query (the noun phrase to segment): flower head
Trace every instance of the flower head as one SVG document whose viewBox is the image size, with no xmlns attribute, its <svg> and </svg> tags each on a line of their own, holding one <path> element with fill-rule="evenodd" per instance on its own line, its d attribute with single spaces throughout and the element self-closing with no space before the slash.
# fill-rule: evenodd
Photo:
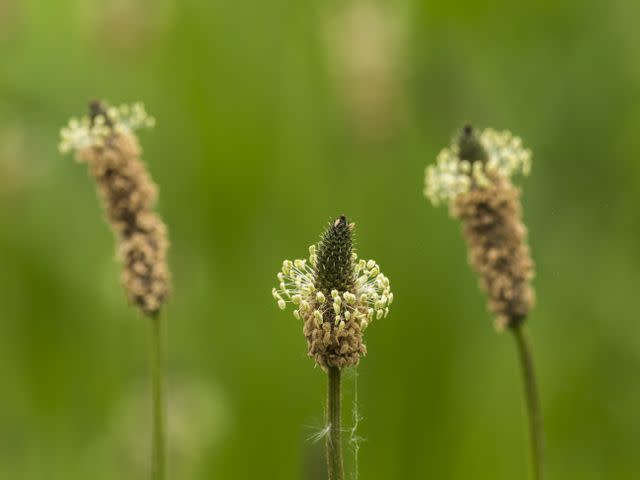
<svg viewBox="0 0 640 480">
<path fill-rule="evenodd" d="M 59 146 L 60 152 L 64 154 L 74 150 L 78 151 L 89 147 L 103 145 L 106 139 L 115 133 L 131 133 L 140 128 L 152 128 L 155 124 L 155 119 L 147 114 L 143 104 L 139 102 L 129 105 L 124 104 L 118 107 L 104 106 L 99 102 L 93 101 L 89 105 L 90 114 L 79 119 L 74 117 L 70 119 L 67 126 L 62 128 L 60 133 L 61 139 Z"/>
<path fill-rule="evenodd" d="M 468 192 L 472 187 L 486 188 L 498 177 L 508 178 L 518 173 L 528 175 L 531 168 L 531 151 L 523 148 L 521 139 L 507 131 L 499 132 L 490 128 L 484 130 L 481 134 L 477 135 L 470 126 L 466 126 L 455 143 L 441 151 L 438 156 L 436 165 L 431 165 L 426 168 L 424 195 L 436 206 L 444 202 L 449 202 L 456 198 L 459 194 Z"/>
<path fill-rule="evenodd" d="M 284 310 L 288 304 L 292 304 L 294 318 L 303 320 L 309 355 L 323 368 L 355 365 L 366 352 L 366 348 L 362 341 L 362 333 L 373 320 L 387 317 L 393 298 L 388 278 L 383 274 L 375 261 L 358 259 L 353 247 L 352 237 L 354 224 L 348 222 L 345 216 L 341 216 L 328 226 L 317 245 L 309 246 L 309 259 L 285 260 L 281 270 L 278 274 L 279 286 L 271 291 L 280 309 Z"/>
<path fill-rule="evenodd" d="M 62 129 L 60 149 L 63 153 L 75 149 L 79 161 L 88 164 L 90 172 L 95 180 L 106 210 L 108 220 L 117 236 L 118 244 L 118 256 L 123 264 L 121 279 L 130 302 L 134 304 L 146 315 L 154 315 L 158 313 L 170 292 L 170 276 L 166 256 L 169 244 L 167 228 L 153 208 L 157 195 L 157 189 L 140 157 L 141 150 L 134 132 L 138 128 L 152 125 L 154 120 L 146 114 L 141 104 L 135 104 L 131 107 L 112 108 L 97 102 L 91 102 L 89 106 L 90 114 L 81 120 L 71 120 L 68 127 Z"/>
<path fill-rule="evenodd" d="M 469 262 L 479 276 L 481 286 L 488 296 L 488 308 L 495 315 L 497 328 L 514 327 L 522 322 L 534 305 L 535 295 L 531 283 L 534 273 L 534 266 L 527 242 L 527 230 L 522 221 L 522 213 L 519 190 L 512 185 L 510 178 L 514 173 L 528 174 L 530 169 L 531 152 L 522 148 L 520 139 L 507 132 L 499 133 L 490 129 L 484 130 L 478 137 L 471 127 L 464 127 L 456 144 L 442 151 L 439 156 L 437 165 L 427 167 L 425 195 L 436 205 L 443 201 L 448 202 L 453 216 L 462 222 L 463 234 L 467 244 Z"/>
</svg>

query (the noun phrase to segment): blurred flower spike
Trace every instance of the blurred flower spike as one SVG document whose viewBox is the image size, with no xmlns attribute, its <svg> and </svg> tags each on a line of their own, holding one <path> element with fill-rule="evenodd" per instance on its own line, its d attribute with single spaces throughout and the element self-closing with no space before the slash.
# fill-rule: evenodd
<svg viewBox="0 0 640 480">
<path fill-rule="evenodd" d="M 498 330 L 518 327 L 525 319 L 535 304 L 535 293 L 531 283 L 534 276 L 534 264 L 527 241 L 527 229 L 522 220 L 522 210 L 519 190 L 511 182 L 511 176 L 517 173 L 528 174 L 531 167 L 531 151 L 523 148 L 521 140 L 507 131 L 500 132 L 488 128 L 478 136 L 470 126 L 465 126 L 461 131 L 455 144 L 441 151 L 435 166 L 428 166 L 426 170 L 425 195 L 435 206 L 447 201 L 452 216 L 460 220 L 463 228 L 463 235 L 467 244 L 469 263 L 479 276 L 480 286 L 488 296 L 488 309 L 495 315 L 495 325 Z"/>
<path fill-rule="evenodd" d="M 105 208 L 107 219 L 117 236 L 118 256 L 123 265 L 121 280 L 131 304 L 136 305 L 144 315 L 156 316 L 165 302 L 170 292 L 170 273 L 166 258 L 169 242 L 167 227 L 154 209 L 157 196 L 157 188 L 140 156 L 141 148 L 134 132 L 138 129 L 153 126 L 154 120 L 146 112 L 141 103 L 115 108 L 98 101 L 90 101 L 89 114 L 80 120 L 73 119 L 61 131 L 60 151 L 64 153 L 74 150 L 78 161 L 87 164 Z"/>
</svg>

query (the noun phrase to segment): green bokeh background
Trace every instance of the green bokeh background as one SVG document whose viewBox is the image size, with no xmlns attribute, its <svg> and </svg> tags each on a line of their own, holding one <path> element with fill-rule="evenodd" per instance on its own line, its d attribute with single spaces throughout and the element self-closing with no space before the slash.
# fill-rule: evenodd
<svg viewBox="0 0 640 480">
<path fill-rule="evenodd" d="M 640 476 L 640 321 L 637 304 L 640 281 L 638 198 L 640 187 L 640 3 L 629 0 L 482 1 L 398 1 L 356 6 L 349 1 L 0 0 L 0 480 L 146 479 L 148 324 L 126 305 L 119 283 L 113 243 L 85 169 L 57 152 L 58 129 L 93 96 L 117 102 L 144 100 L 158 127 L 141 135 L 145 158 L 161 192 L 159 208 L 170 228 L 175 292 L 166 311 L 173 428 L 171 467 L 174 479 L 317 479 L 322 447 L 308 440 L 322 425 L 325 377 L 306 356 L 300 322 L 278 310 L 269 294 L 282 259 L 303 256 L 329 219 L 344 212 L 357 222 L 360 256 L 376 259 L 390 279 L 396 298 L 390 316 L 367 331 L 368 355 L 358 369 L 361 448 L 360 479 L 525 479 L 528 457 L 520 379 L 512 338 L 496 334 L 470 269 L 458 226 L 443 208 L 433 209 L 422 196 L 423 171 L 463 122 L 513 130 L 534 152 L 533 175 L 522 181 L 525 218 L 536 263 L 538 304 L 531 317 L 546 430 L 549 479 L 631 479 Z M 345 384 L 349 404 L 355 387 L 352 374 Z"/>
</svg>

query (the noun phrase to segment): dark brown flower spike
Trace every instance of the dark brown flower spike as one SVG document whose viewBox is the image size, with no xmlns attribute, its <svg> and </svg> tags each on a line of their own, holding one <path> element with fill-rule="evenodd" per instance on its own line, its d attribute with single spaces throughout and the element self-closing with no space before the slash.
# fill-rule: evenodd
<svg viewBox="0 0 640 480">
<path fill-rule="evenodd" d="M 534 275 L 534 267 L 527 242 L 527 231 L 522 221 L 522 213 L 519 190 L 511 183 L 510 176 L 516 172 L 529 173 L 531 152 L 522 148 L 520 139 L 507 132 L 498 132 L 488 129 L 478 136 L 470 126 L 464 126 L 454 146 L 439 153 L 437 165 L 428 167 L 426 173 L 425 195 L 434 203 L 448 202 L 453 216 L 461 220 L 463 227 L 463 232 L 468 248 L 470 264 L 480 277 L 480 284 L 488 297 L 488 308 L 495 315 L 497 328 L 513 327 L 522 322 L 534 305 L 534 292 L 530 282 Z"/>
<path fill-rule="evenodd" d="M 140 103 L 130 107 L 110 108 L 97 101 L 91 101 L 89 107 L 89 116 L 79 120 L 71 120 L 68 127 L 62 130 L 61 152 L 75 150 L 78 161 L 87 164 L 105 208 L 107 218 L 118 239 L 118 256 L 123 265 L 122 282 L 130 302 L 135 305 L 146 315 L 154 316 L 159 312 L 170 292 L 170 276 L 166 257 L 169 244 L 167 228 L 153 208 L 157 197 L 157 189 L 140 157 L 141 150 L 134 132 L 136 128 L 153 125 L 153 119 L 148 116 Z"/>
</svg>

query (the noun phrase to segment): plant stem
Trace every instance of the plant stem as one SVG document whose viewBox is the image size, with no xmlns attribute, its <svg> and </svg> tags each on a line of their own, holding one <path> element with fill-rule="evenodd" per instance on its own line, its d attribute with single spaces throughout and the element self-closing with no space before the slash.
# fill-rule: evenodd
<svg viewBox="0 0 640 480">
<path fill-rule="evenodd" d="M 543 436 L 542 419 L 533 361 L 533 357 L 530 339 L 524 326 L 521 324 L 512 329 L 518 350 L 522 372 L 525 390 L 528 414 L 531 454 L 531 460 L 534 480 L 540 480 L 544 479 L 543 470 Z"/>
<path fill-rule="evenodd" d="M 152 480 L 164 480 L 166 476 L 165 471 L 166 467 L 165 444 L 165 413 L 163 375 L 164 345 L 163 325 L 159 315 L 155 315 L 150 318 L 152 326 L 151 371 L 152 395 Z"/>
<path fill-rule="evenodd" d="M 327 439 L 327 459 L 329 480 L 344 480 L 344 473 L 341 438 L 341 372 L 339 368 L 335 367 L 330 367 L 328 373 L 327 419 L 329 429 L 329 433 Z"/>
</svg>

